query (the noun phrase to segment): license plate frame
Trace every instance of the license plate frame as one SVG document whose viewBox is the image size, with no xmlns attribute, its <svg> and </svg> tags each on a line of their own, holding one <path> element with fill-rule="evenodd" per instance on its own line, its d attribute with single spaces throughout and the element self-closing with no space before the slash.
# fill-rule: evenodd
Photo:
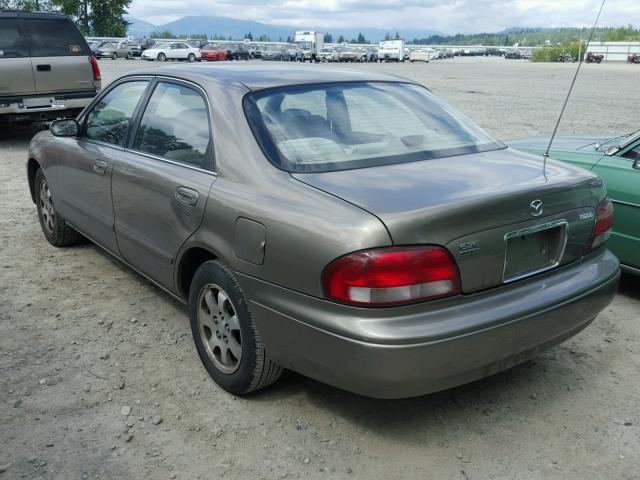
<svg viewBox="0 0 640 480">
<path fill-rule="evenodd" d="M 52 103 L 51 97 L 34 97 L 30 98 L 23 98 L 23 103 L 24 107 L 28 109 L 33 108 L 41 108 L 50 107 Z"/>
<path fill-rule="evenodd" d="M 510 283 L 554 268 L 560 264 L 567 244 L 568 222 L 563 219 L 509 232 L 504 237 L 505 255 L 503 271 L 503 283 Z"/>
</svg>

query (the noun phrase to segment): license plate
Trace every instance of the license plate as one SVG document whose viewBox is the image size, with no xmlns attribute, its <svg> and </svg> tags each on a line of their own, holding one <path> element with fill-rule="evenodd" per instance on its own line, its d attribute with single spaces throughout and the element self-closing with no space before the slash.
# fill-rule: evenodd
<svg viewBox="0 0 640 480">
<path fill-rule="evenodd" d="M 551 269 L 560 263 L 566 245 L 567 235 L 567 221 L 562 220 L 508 233 L 505 237 L 505 259 L 503 281 L 508 282 L 513 281 Z"/>
<path fill-rule="evenodd" d="M 37 97 L 35 98 L 27 98 L 23 99 L 23 104 L 25 108 L 32 108 L 47 107 L 51 105 L 51 97 Z"/>
</svg>

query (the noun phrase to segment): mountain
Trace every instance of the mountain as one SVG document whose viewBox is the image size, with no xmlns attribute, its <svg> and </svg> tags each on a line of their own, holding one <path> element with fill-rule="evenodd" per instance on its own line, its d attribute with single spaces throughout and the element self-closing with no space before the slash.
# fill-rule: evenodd
<svg viewBox="0 0 640 480">
<path fill-rule="evenodd" d="M 299 27 L 287 26 L 276 26 L 254 21 L 236 19 L 227 17 L 209 16 L 187 16 L 175 21 L 161 25 L 154 25 L 150 23 L 127 15 L 126 20 L 130 22 L 128 34 L 135 37 L 148 37 L 154 31 L 169 31 L 175 35 L 206 34 L 210 36 L 217 35 L 241 40 L 249 31 L 255 39 L 264 34 L 275 41 L 279 39 L 285 39 L 293 36 L 294 31 L 303 29 Z M 374 28 L 332 28 L 311 27 L 307 29 L 331 33 L 335 42 L 341 34 L 348 40 L 356 38 L 360 32 L 370 41 L 377 42 L 384 39 L 386 34 L 395 35 L 396 29 L 385 30 Z M 428 30 L 400 30 L 401 36 L 408 40 L 425 37 L 436 33 Z"/>
<path fill-rule="evenodd" d="M 128 34 L 137 38 L 148 37 L 150 36 L 151 32 L 157 30 L 157 26 L 143 20 L 128 16 L 125 16 L 125 20 L 129 23 Z"/>
<path fill-rule="evenodd" d="M 187 16 L 178 20 L 157 27 L 162 31 L 167 30 L 176 35 L 185 35 L 199 33 L 203 33 L 210 36 L 217 35 L 227 37 L 231 36 L 234 39 L 241 39 L 250 32 L 255 39 L 261 35 L 266 35 L 275 40 L 279 38 L 285 39 L 293 34 L 293 28 L 274 26 L 254 21 L 241 20 L 227 17 L 207 16 Z"/>
</svg>

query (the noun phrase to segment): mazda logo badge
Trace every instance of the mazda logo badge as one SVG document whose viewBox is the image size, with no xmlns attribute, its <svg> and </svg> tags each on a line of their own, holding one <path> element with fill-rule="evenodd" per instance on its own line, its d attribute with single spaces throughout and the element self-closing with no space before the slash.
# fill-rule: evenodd
<svg viewBox="0 0 640 480">
<path fill-rule="evenodd" d="M 530 211 L 532 216 L 537 217 L 543 214 L 543 203 L 541 200 L 537 199 L 533 200 L 530 204 Z"/>
</svg>

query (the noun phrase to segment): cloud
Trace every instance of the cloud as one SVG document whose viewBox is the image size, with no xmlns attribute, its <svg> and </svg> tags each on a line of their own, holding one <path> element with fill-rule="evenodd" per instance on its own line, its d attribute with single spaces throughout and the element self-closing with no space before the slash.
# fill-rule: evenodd
<svg viewBox="0 0 640 480">
<path fill-rule="evenodd" d="M 225 16 L 246 20 L 253 20 L 275 25 L 306 27 L 321 27 L 327 30 L 340 28 L 375 27 L 388 30 L 419 29 L 449 33 L 493 32 L 512 27 L 548 27 L 569 26 L 586 27 L 592 24 L 600 4 L 600 0 L 449 0 L 270 0 L 134 0 L 128 12 L 134 17 L 160 24 L 175 20 L 184 16 L 199 15 Z M 640 24 L 640 10 L 637 0 L 608 0 L 600 22 L 601 26 L 618 26 L 630 23 Z"/>
</svg>

